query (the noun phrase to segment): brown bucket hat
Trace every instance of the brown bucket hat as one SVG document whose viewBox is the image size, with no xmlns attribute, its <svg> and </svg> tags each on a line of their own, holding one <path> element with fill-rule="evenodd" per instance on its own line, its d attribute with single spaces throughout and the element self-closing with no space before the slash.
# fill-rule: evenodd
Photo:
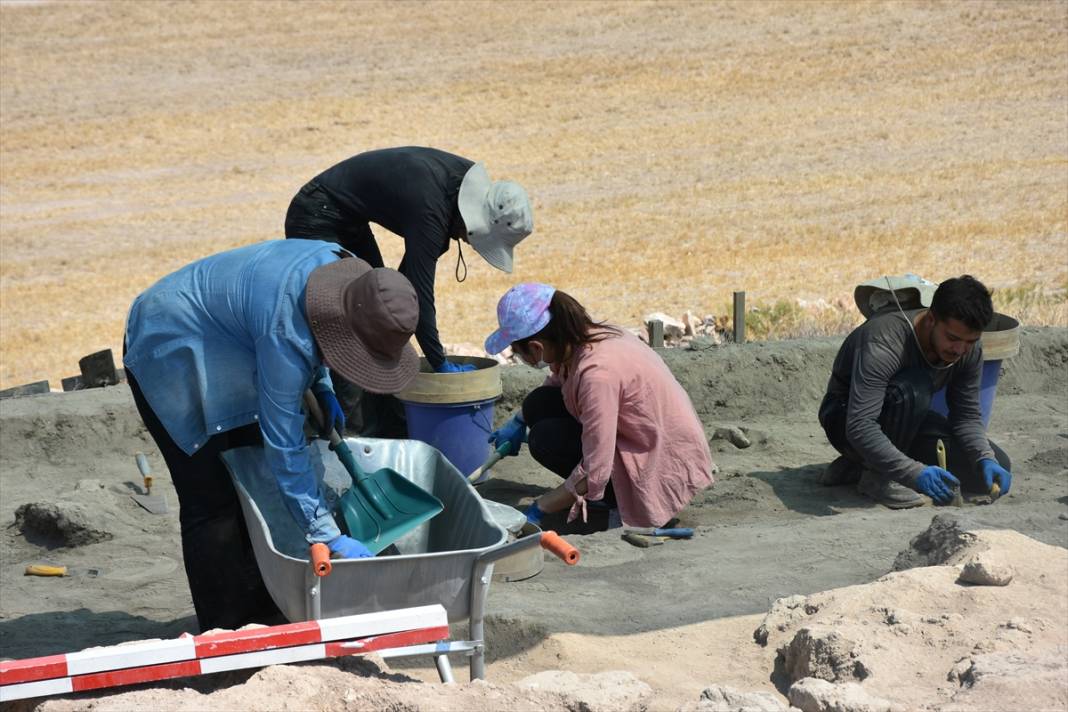
<svg viewBox="0 0 1068 712">
<path fill-rule="evenodd" d="M 413 347 L 408 343 L 418 323 L 418 301 L 412 284 L 397 271 L 386 268 L 373 269 L 366 261 L 349 257 L 316 268 L 309 276 L 305 300 L 310 327 L 323 355 L 325 364 L 344 378 L 369 391 L 380 393 L 394 393 L 404 389 L 415 377 L 419 369 L 419 360 Z"/>
</svg>

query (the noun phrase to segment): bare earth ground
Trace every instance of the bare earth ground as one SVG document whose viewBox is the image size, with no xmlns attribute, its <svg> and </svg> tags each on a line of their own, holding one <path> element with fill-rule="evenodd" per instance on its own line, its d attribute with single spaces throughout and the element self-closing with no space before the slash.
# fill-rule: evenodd
<svg viewBox="0 0 1068 712">
<path fill-rule="evenodd" d="M 211 252 L 279 236 L 288 200 L 309 177 L 355 152 L 389 145 L 430 144 L 486 162 L 491 175 L 523 182 L 534 200 L 536 232 L 521 248 L 516 273 L 504 276 L 470 255 L 470 276 L 462 286 L 453 279 L 454 255 L 442 260 L 437 295 L 444 343 L 480 343 L 493 326 L 494 303 L 517 280 L 549 281 L 572 293 L 602 316 L 630 326 L 650 310 L 724 314 L 732 290 L 746 289 L 750 304 L 784 299 L 833 300 L 869 277 L 911 271 L 935 280 L 969 271 L 997 289 L 1027 285 L 1056 290 L 1068 283 L 1068 4 L 1062 1 L 992 3 L 742 2 L 328 3 L 152 2 L 0 2 L 0 387 L 73 375 L 80 355 L 121 344 L 123 318 L 133 297 L 162 275 Z M 399 260 L 400 240 L 382 236 L 387 262 Z M 1062 310 L 1038 323 L 1068 325 Z"/>
<path fill-rule="evenodd" d="M 500 275 L 469 253 L 469 280 L 456 284 L 451 256 L 442 261 L 437 293 L 443 341 L 479 343 L 492 328 L 495 299 L 517 280 L 549 281 L 574 294 L 600 316 L 631 326 L 647 311 L 722 313 L 733 289 L 747 289 L 750 301 L 837 299 L 873 275 L 911 271 L 935 280 L 969 271 L 996 288 L 1062 289 L 1068 275 L 1068 2 L 955 3 L 163 3 L 0 2 L 0 387 L 74 374 L 81 354 L 120 346 L 124 314 L 133 297 L 162 275 L 211 252 L 279 236 L 287 202 L 305 179 L 354 152 L 388 145 L 429 144 L 485 161 L 492 176 L 522 181 L 534 200 L 536 233 L 522 245 L 515 275 Z M 493 585 L 489 599 L 489 685 L 442 687 L 398 681 L 435 679 L 426 667 L 292 666 L 47 704 L 45 709 L 258 708 L 326 709 L 670 709 L 692 705 L 711 683 L 767 693 L 784 705 L 788 680 L 774 673 L 776 653 L 808 628 L 832 627 L 857 644 L 844 656 L 872 670 L 862 689 L 914 709 L 1065 709 L 1067 680 L 1059 647 L 1068 645 L 1068 335 L 1061 329 L 1027 329 L 1022 354 L 1005 365 L 990 431 L 1014 459 L 1014 493 L 992 507 L 966 506 L 959 514 L 986 537 L 978 543 L 1012 562 L 1017 578 L 1006 588 L 961 586 L 956 559 L 882 578 L 936 511 L 889 512 L 815 480 L 832 455 L 814 416 L 839 339 L 789 341 L 665 355 L 712 433 L 726 425 L 746 429 L 750 448 L 712 440 L 720 481 L 682 514 L 696 539 L 638 551 L 608 532 L 578 538 L 584 563 L 568 570 L 552 561 L 530 581 Z M 0 402 L 0 657 L 24 657 L 180 633 L 195 626 L 178 549 L 174 490 L 124 387 Z M 18 505 L 53 501 L 82 514 L 103 542 L 63 547 L 13 526 Z M 502 462 L 484 495 L 520 506 L 554 482 L 525 455 Z M 173 508 L 167 517 L 150 516 L 128 499 L 136 451 L 147 452 Z M 542 671 L 606 675 L 579 681 L 555 672 L 571 697 L 513 686 Z M 99 571 L 97 577 L 24 578 L 25 565 L 40 561 Z M 777 598 L 810 596 L 794 608 L 775 606 L 767 648 L 752 637 Z M 510 368 L 505 413 L 538 375 Z M 382 235 L 387 261 L 400 259 L 399 240 Z M 838 680 L 835 666 L 812 674 Z M 1063 309 L 1046 322 L 1065 326 Z"/>
<path fill-rule="evenodd" d="M 1016 478 L 1011 494 L 993 505 L 894 512 L 874 506 L 847 487 L 823 488 L 816 479 L 833 454 L 814 418 L 839 338 L 759 343 L 695 352 L 662 352 L 699 411 L 720 469 L 717 483 L 682 512 L 682 524 L 697 527 L 695 539 L 641 550 L 620 541 L 617 531 L 572 537 L 584 556 L 577 568 L 547 560 L 544 571 L 528 581 L 492 584 L 488 605 L 488 686 L 408 688 L 386 683 L 436 679 L 431 667 L 395 664 L 391 673 L 359 663 L 271 670 L 164 685 L 101 699 L 47 704 L 44 709 L 228 708 L 250 704 L 265 709 L 339 709 L 343 707 L 414 709 L 673 709 L 697 703 L 703 689 L 715 683 L 744 691 L 764 691 L 783 704 L 789 683 L 775 673 L 776 652 L 807 628 L 831 629 L 856 644 L 856 655 L 871 671 L 862 689 L 913 709 L 1062 709 L 1068 674 L 1058 648 L 1068 641 L 1068 329 L 1026 329 L 1020 356 L 1005 363 L 990 427 L 991 436 L 1011 454 Z M 7 400 L 0 414 L 0 532 L 0 657 L 27 657 L 153 637 L 173 637 L 196 626 L 181 566 L 174 490 L 123 386 L 99 390 Z M 962 559 L 931 561 L 947 565 L 882 578 L 939 511 L 959 516 L 970 528 L 1004 530 L 988 546 L 1016 570 L 1016 580 L 1005 588 L 964 586 L 955 582 Z M 81 507 L 92 526 L 113 538 L 88 545 L 59 547 L 14 526 L 14 509 L 31 501 Z M 481 491 L 486 497 L 521 507 L 555 481 L 525 454 L 504 460 Z M 165 518 L 148 515 L 126 496 L 137 476 L 132 454 L 147 451 L 173 509 Z M 625 680 L 564 680 L 568 703 L 544 691 L 524 692 L 513 686 L 545 670 L 579 674 L 627 673 Z M 541 375 L 525 367 L 507 367 L 498 415 L 507 413 Z M 26 564 L 42 562 L 100 569 L 96 578 L 47 579 L 22 576 Z M 753 633 L 778 598 L 812 595 L 814 613 L 791 613 L 776 604 L 766 648 L 754 642 Z M 725 425 L 742 428 L 753 443 L 742 450 L 712 434 Z M 809 674 L 835 680 L 835 672 L 813 670 Z M 596 690 L 619 693 L 597 703 Z M 1023 705 L 1022 689 L 1036 701 Z"/>
</svg>

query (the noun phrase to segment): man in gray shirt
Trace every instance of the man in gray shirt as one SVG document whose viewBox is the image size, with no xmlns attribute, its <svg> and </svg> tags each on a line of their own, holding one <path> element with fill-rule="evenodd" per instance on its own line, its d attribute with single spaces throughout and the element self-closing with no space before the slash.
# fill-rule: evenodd
<svg viewBox="0 0 1068 712">
<path fill-rule="evenodd" d="M 944 281 L 936 290 L 929 309 L 896 310 L 873 317 L 849 334 L 836 356 L 826 394 L 818 416 L 830 442 L 841 455 L 829 466 L 821 481 L 829 485 L 857 482 L 859 492 L 892 509 L 924 505 L 929 497 L 939 504 L 951 503 L 956 487 L 988 494 L 996 481 L 1003 495 L 1011 488 L 1010 462 L 1007 455 L 987 439 L 980 412 L 979 393 L 983 357 L 980 339 L 984 326 L 992 319 L 993 309 L 989 291 L 975 278 L 968 275 Z M 932 395 L 945 386 L 949 418 L 929 409 Z M 946 469 L 937 466 L 936 441 L 942 439 L 948 455 Z"/>
</svg>

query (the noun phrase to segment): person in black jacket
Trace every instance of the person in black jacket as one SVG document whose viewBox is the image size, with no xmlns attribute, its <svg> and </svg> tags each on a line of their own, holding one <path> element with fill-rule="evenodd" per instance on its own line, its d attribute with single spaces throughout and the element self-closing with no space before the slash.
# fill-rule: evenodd
<svg viewBox="0 0 1068 712">
<path fill-rule="evenodd" d="M 434 282 L 437 260 L 448 251 L 451 239 L 458 242 L 457 280 L 462 256 L 461 241 L 469 243 L 490 265 L 509 273 L 513 267 L 513 248 L 534 229 L 529 197 L 520 185 L 506 181 L 491 181 L 482 164 L 435 148 L 410 146 L 376 150 L 358 154 L 332 166 L 305 184 L 292 199 L 285 220 L 285 237 L 334 241 L 377 268 L 385 265 L 369 223 L 375 223 L 404 238 L 406 248 L 398 270 L 413 283 L 419 302 L 419 318 L 415 336 L 431 367 L 440 374 L 470 370 L 474 367 L 448 361 L 437 333 Z M 395 401 L 391 407 L 374 398 L 361 408 L 365 423 L 359 430 L 366 435 L 403 436 L 397 423 L 377 431 L 367 422 L 392 409 L 394 422 L 402 417 Z M 335 382 L 339 397 L 351 413 L 360 396 L 345 384 Z"/>
<path fill-rule="evenodd" d="M 994 314 L 990 293 L 983 284 L 968 274 L 942 282 L 934 293 L 929 309 L 892 310 L 872 317 L 846 337 L 834 361 L 828 389 L 817 416 L 832 446 L 841 454 L 824 472 L 820 482 L 829 485 L 857 483 L 858 492 L 889 508 L 900 509 L 922 506 L 930 500 L 942 505 L 952 502 L 955 488 L 987 494 L 996 482 L 1002 494 L 1008 494 L 1012 483 L 1011 462 L 1007 454 L 988 439 L 981 412 L 980 393 L 983 362 L 981 335 Z M 949 418 L 929 409 L 933 394 L 945 386 Z M 946 467 L 938 466 L 936 446 L 940 439 L 948 449 Z"/>
</svg>

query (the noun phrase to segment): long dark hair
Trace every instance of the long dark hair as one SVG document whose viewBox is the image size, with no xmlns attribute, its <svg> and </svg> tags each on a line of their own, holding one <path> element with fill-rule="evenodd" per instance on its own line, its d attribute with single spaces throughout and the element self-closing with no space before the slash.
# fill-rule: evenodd
<svg viewBox="0 0 1068 712">
<path fill-rule="evenodd" d="M 514 342 L 513 349 L 517 346 L 525 351 L 529 341 L 536 340 L 550 342 L 561 349 L 561 361 L 567 363 L 578 348 L 621 334 L 617 327 L 592 320 L 587 311 L 579 302 L 565 292 L 556 289 L 551 299 L 548 309 L 551 320 L 537 333 Z"/>
</svg>

